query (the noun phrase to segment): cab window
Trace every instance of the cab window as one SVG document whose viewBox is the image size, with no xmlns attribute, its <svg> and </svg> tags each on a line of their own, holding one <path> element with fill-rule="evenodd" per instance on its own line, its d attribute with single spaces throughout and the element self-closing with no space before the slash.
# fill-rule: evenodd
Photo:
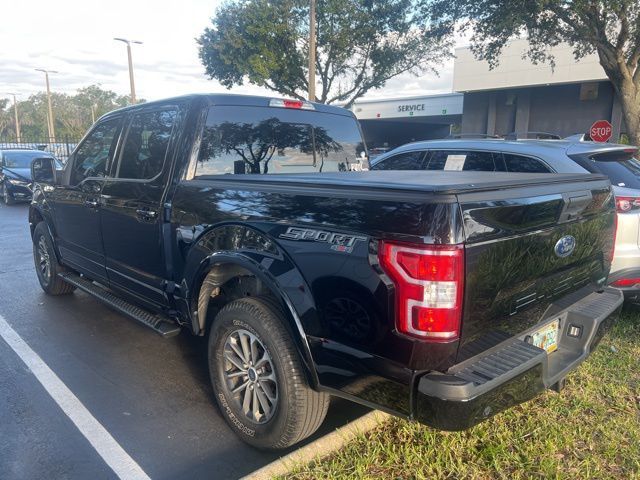
<svg viewBox="0 0 640 480">
<path fill-rule="evenodd" d="M 424 167 L 422 162 L 425 152 L 423 151 L 414 151 L 412 152 L 403 152 L 385 159 L 377 163 L 371 167 L 371 170 L 420 170 Z"/>
<path fill-rule="evenodd" d="M 74 156 L 74 161 L 71 173 L 71 185 L 77 185 L 82 182 L 85 178 L 92 177 L 102 177 L 106 175 L 108 160 L 113 153 L 115 147 L 116 141 L 122 122 L 122 118 L 114 118 L 98 124 L 78 148 Z"/>
<path fill-rule="evenodd" d="M 204 130 L 194 177 L 228 174 L 269 174 L 350 171 L 359 166 L 364 146 L 357 122 L 354 117 L 313 111 L 261 107 L 215 106 L 210 109 Z"/>
<path fill-rule="evenodd" d="M 177 109 L 165 109 L 161 110 L 137 113 L 133 116 L 125 138 L 115 178 L 142 180 L 152 179 L 161 173 L 165 160 L 173 127 L 177 114 Z"/>
</svg>

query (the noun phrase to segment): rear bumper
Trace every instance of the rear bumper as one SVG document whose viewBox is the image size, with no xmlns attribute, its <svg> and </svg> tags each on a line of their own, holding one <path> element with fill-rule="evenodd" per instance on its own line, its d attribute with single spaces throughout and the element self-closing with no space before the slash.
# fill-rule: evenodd
<svg viewBox="0 0 640 480">
<path fill-rule="evenodd" d="M 548 318 L 549 322 L 560 318 L 560 335 L 557 350 L 550 354 L 524 341 L 525 336 L 531 332 L 525 332 L 519 337 L 515 337 L 461 363 L 454 366 L 445 373 L 429 373 L 419 379 L 415 398 L 413 418 L 437 429 L 454 431 L 466 429 L 506 409 L 531 399 L 546 389 L 560 384 L 568 374 L 587 358 L 613 323 L 623 303 L 623 294 L 618 289 L 608 288 L 601 293 L 593 293 Z M 546 323 L 542 321 L 533 331 Z"/>
</svg>

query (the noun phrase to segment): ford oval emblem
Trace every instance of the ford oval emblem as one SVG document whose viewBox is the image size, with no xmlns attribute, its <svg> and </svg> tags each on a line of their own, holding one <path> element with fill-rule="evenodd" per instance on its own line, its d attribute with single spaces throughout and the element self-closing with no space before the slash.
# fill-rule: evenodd
<svg viewBox="0 0 640 480">
<path fill-rule="evenodd" d="M 570 256 L 574 252 L 576 245 L 576 241 L 574 237 L 570 235 L 566 235 L 559 239 L 555 245 L 554 251 L 557 257 L 564 258 Z"/>
</svg>

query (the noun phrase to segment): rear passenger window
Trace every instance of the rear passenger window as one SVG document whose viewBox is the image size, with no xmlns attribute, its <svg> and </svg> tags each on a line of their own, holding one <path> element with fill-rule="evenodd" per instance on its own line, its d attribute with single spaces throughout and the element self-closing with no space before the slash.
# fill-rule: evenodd
<svg viewBox="0 0 640 480">
<path fill-rule="evenodd" d="M 507 172 L 536 173 L 551 173 L 550 169 L 540 161 L 533 158 L 514 154 L 504 153 L 503 155 L 506 166 Z"/>
<path fill-rule="evenodd" d="M 371 170 L 420 170 L 423 168 L 422 159 L 424 156 L 424 151 L 416 151 L 412 152 L 405 152 L 390 157 L 372 166 Z"/>
<path fill-rule="evenodd" d="M 134 115 L 127 132 L 116 176 L 117 178 L 145 180 L 154 178 L 161 173 L 165 159 L 173 126 L 176 118 L 177 110 L 173 109 L 139 113 Z"/>
<path fill-rule="evenodd" d="M 491 152 L 473 151 L 436 151 L 430 153 L 427 170 L 469 171 L 505 171 L 501 163 L 499 157 Z"/>
</svg>

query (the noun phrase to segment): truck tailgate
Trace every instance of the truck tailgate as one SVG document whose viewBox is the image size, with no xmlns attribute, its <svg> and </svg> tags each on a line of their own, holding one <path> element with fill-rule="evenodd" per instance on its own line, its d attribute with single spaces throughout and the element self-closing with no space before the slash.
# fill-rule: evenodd
<svg viewBox="0 0 640 480">
<path fill-rule="evenodd" d="M 532 327 L 546 317 L 545 312 L 559 299 L 583 288 L 601 289 L 605 284 L 610 266 L 615 226 L 615 205 L 608 181 L 604 177 L 587 175 L 564 183 L 513 189 L 506 188 L 489 192 L 474 192 L 457 194 L 463 217 L 466 240 L 466 279 L 461 338 L 458 361 L 468 358 Z"/>
</svg>

